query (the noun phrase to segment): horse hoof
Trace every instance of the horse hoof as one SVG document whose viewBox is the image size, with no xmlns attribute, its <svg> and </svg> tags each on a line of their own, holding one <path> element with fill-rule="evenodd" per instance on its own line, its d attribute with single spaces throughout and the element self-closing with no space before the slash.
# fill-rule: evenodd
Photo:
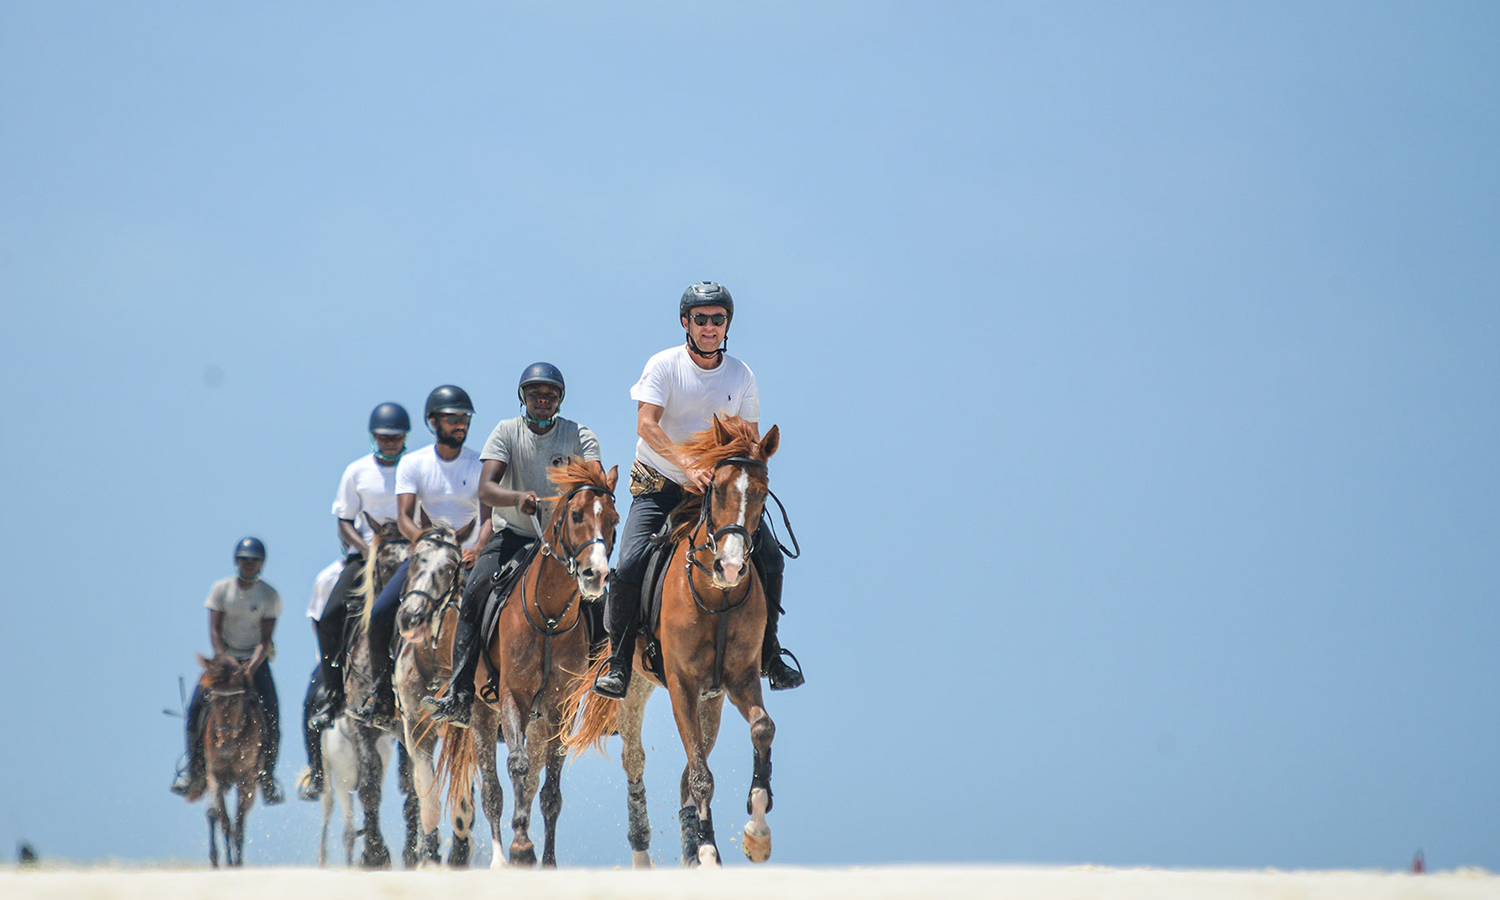
<svg viewBox="0 0 1500 900">
<path fill-rule="evenodd" d="M 632 852 L 632 867 L 636 869 L 650 869 L 654 867 L 648 852 L 643 850 L 637 850 Z"/>
<path fill-rule="evenodd" d="M 362 867 L 368 869 L 388 869 L 392 865 L 388 850 L 382 846 L 366 846 L 361 861 Z"/>
<path fill-rule="evenodd" d="M 755 821 L 746 824 L 742 840 L 742 848 L 748 860 L 754 863 L 765 863 L 771 855 L 771 835 L 769 829 L 762 831 L 757 830 Z"/>
<path fill-rule="evenodd" d="M 467 838 L 455 837 L 452 842 L 447 865 L 454 868 L 468 868 L 471 857 L 471 841 Z"/>
<path fill-rule="evenodd" d="M 510 849 L 510 865 L 515 866 L 535 867 L 537 860 L 534 845 L 529 844 L 523 845 L 513 844 Z"/>
<path fill-rule="evenodd" d="M 720 860 L 716 847 L 710 844 L 702 844 L 698 850 L 698 859 L 699 865 L 720 866 Z"/>
</svg>

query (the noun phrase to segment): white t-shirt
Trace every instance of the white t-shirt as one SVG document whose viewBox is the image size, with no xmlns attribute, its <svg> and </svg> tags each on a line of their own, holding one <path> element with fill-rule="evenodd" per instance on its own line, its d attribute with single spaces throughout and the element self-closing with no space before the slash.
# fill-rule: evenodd
<svg viewBox="0 0 1500 900">
<path fill-rule="evenodd" d="M 332 507 L 333 514 L 337 519 L 351 520 L 367 543 L 373 539 L 374 531 L 367 519 L 372 518 L 381 523 L 395 520 L 397 516 L 396 495 L 396 465 L 381 465 L 372 453 L 355 460 L 344 470 Z"/>
<path fill-rule="evenodd" d="M 561 417 L 556 418 L 553 426 L 546 434 L 538 435 L 529 428 L 520 416 L 499 422 L 488 438 L 480 455 L 481 461 L 494 460 L 506 463 L 506 469 L 499 482 L 500 488 L 517 491 L 534 491 L 541 497 L 551 496 L 557 492 L 547 473 L 549 467 L 560 465 L 570 456 L 585 460 L 601 460 L 598 440 L 588 428 Z M 515 507 L 495 507 L 492 512 L 493 529 L 498 533 L 503 527 L 530 538 L 537 536 L 530 517 Z M 540 504 L 536 516 L 545 525 L 553 512 L 549 504 Z"/>
<path fill-rule="evenodd" d="M 307 616 L 315 621 L 320 620 L 325 609 L 333 589 L 345 566 L 345 560 L 341 558 L 328 566 L 316 576 L 310 601 L 307 611 Z"/>
<path fill-rule="evenodd" d="M 241 661 L 250 659 L 261 639 L 262 620 L 277 618 L 281 611 L 281 600 L 276 590 L 264 581 L 258 581 L 243 589 L 237 577 L 231 576 L 214 583 L 203 606 L 223 613 L 220 626 L 220 636 L 228 653 Z"/>
<path fill-rule="evenodd" d="M 434 444 L 404 455 L 397 467 L 396 480 L 396 494 L 415 494 L 418 510 L 425 512 L 430 520 L 459 531 L 472 522 L 476 524 L 462 545 L 466 549 L 477 541 L 479 529 L 477 521 L 480 510 L 478 493 L 482 463 L 477 452 L 467 447 L 462 448 L 458 457 L 449 463 L 437 456 Z"/>
<path fill-rule="evenodd" d="M 738 359 L 725 354 L 716 368 L 706 371 L 694 363 L 685 344 L 656 353 L 648 361 L 640 378 L 630 391 L 632 399 L 662 407 L 661 428 L 673 442 L 681 442 L 707 427 L 716 413 L 738 416 L 750 422 L 760 422 L 760 409 L 757 383 L 749 367 Z M 635 457 L 680 484 L 686 484 L 686 477 L 680 468 L 649 447 L 643 439 L 638 439 Z"/>
</svg>

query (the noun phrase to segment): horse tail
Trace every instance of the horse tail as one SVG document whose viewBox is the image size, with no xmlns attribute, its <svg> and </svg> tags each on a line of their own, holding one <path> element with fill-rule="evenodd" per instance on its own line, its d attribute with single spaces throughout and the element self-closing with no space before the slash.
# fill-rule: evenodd
<svg viewBox="0 0 1500 900">
<path fill-rule="evenodd" d="M 473 774 L 477 766 L 473 729 L 445 726 L 437 766 L 439 783 L 446 784 L 447 805 L 451 809 L 459 809 L 463 803 L 472 799 Z"/>
<path fill-rule="evenodd" d="M 563 745 L 570 755 L 577 756 L 590 747 L 604 753 L 604 740 L 616 730 L 616 722 L 620 701 L 596 695 L 592 691 L 592 685 L 596 677 L 607 669 L 609 656 L 607 647 L 602 650 L 581 675 L 573 680 L 562 708 L 563 731 L 561 738 Z"/>
</svg>

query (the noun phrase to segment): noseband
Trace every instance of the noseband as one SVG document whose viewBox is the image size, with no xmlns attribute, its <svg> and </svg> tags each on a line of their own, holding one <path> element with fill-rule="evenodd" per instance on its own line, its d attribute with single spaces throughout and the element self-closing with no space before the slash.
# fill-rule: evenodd
<svg viewBox="0 0 1500 900">
<path fill-rule="evenodd" d="M 609 497 L 613 503 L 615 497 L 613 491 L 600 485 L 582 484 L 572 489 L 561 501 L 561 511 L 553 524 L 551 545 L 543 536 L 541 552 L 545 556 L 551 556 L 564 566 L 570 576 L 576 577 L 578 569 L 577 558 L 593 544 L 604 544 L 607 553 L 611 541 L 607 541 L 603 536 L 594 538 L 577 547 L 573 547 L 567 535 L 562 529 L 563 519 L 567 514 L 567 508 L 574 496 L 585 491 L 603 494 Z M 535 530 L 540 538 L 546 532 L 533 512 L 531 517 Z M 558 544 L 564 551 L 564 555 L 554 552 L 552 544 Z"/>
<path fill-rule="evenodd" d="M 740 535 L 746 543 L 747 555 L 753 538 L 751 530 L 738 523 L 728 524 L 713 530 L 712 504 L 717 488 L 710 479 L 709 489 L 705 491 L 699 519 L 690 534 L 705 526 L 706 541 L 701 545 L 690 544 L 689 560 L 707 573 L 707 568 L 697 561 L 696 554 L 701 551 L 708 550 L 717 554 L 719 541 L 728 536 L 736 534 Z M 766 462 L 746 457 L 737 456 L 727 458 L 717 463 L 714 468 L 715 473 L 721 467 L 728 465 L 737 465 L 767 470 Z"/>
</svg>

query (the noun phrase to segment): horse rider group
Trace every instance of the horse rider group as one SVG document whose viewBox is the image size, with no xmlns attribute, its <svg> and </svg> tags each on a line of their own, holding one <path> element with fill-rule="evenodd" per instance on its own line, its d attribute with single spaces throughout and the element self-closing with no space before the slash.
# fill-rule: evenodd
<svg viewBox="0 0 1500 900">
<path fill-rule="evenodd" d="M 599 441 L 589 428 L 557 415 L 567 391 L 562 372 L 546 361 L 526 367 L 516 387 L 522 414 L 498 422 L 479 453 L 464 446 L 474 408 L 465 390 L 445 384 L 429 393 L 423 415 L 436 443 L 407 454 L 408 413 L 397 403 L 381 403 L 368 420 L 372 452 L 352 462 L 343 473 L 332 509 L 345 557 L 321 575 L 308 612 L 318 639 L 320 658 L 304 709 L 310 766 L 299 786 L 299 796 L 314 800 L 324 787 L 316 736 L 344 706 L 342 664 L 348 600 L 377 527 L 394 520 L 405 538 L 416 541 L 428 524 L 443 524 L 455 531 L 467 570 L 448 686 L 428 708 L 434 718 L 462 728 L 468 725 L 473 702 L 482 617 L 491 593 L 525 562 L 549 513 L 545 499 L 554 493 L 546 470 L 570 457 L 600 461 Z M 760 422 L 757 382 L 749 367 L 725 351 L 735 305 L 728 290 L 714 282 L 689 285 L 678 303 L 685 342 L 651 356 L 630 394 L 637 403 L 637 446 L 631 473 L 631 503 L 602 614 L 590 603 L 590 638 L 602 647 L 607 628 L 610 663 L 592 687 L 599 694 L 619 699 L 629 686 L 636 635 L 641 623 L 642 581 L 653 537 L 686 493 L 702 493 L 712 472 L 676 454 L 672 447 L 710 424 L 715 413 Z M 769 528 L 757 529 L 754 559 L 766 593 L 767 621 L 762 651 L 762 671 L 774 691 L 803 684 L 802 672 L 786 663 L 777 636 L 784 561 Z M 405 578 L 405 563 L 388 582 L 372 607 L 368 636 L 377 689 L 374 697 L 350 709 L 356 716 L 382 718 L 393 713 L 389 644 Z M 234 644 L 217 637 L 213 591 L 208 602 L 214 643 L 255 665 L 275 737 L 275 692 L 264 660 L 280 602 L 268 585 L 246 578 L 243 564 L 240 575 L 215 584 L 260 585 L 275 603 L 261 602 L 264 640 L 245 651 L 238 629 Z M 189 714 L 190 763 L 172 788 L 194 800 L 193 787 L 201 782 L 201 737 L 194 757 L 193 721 Z M 270 774 L 275 758 L 274 745 L 261 783 L 267 802 L 280 802 L 279 790 Z"/>
</svg>

